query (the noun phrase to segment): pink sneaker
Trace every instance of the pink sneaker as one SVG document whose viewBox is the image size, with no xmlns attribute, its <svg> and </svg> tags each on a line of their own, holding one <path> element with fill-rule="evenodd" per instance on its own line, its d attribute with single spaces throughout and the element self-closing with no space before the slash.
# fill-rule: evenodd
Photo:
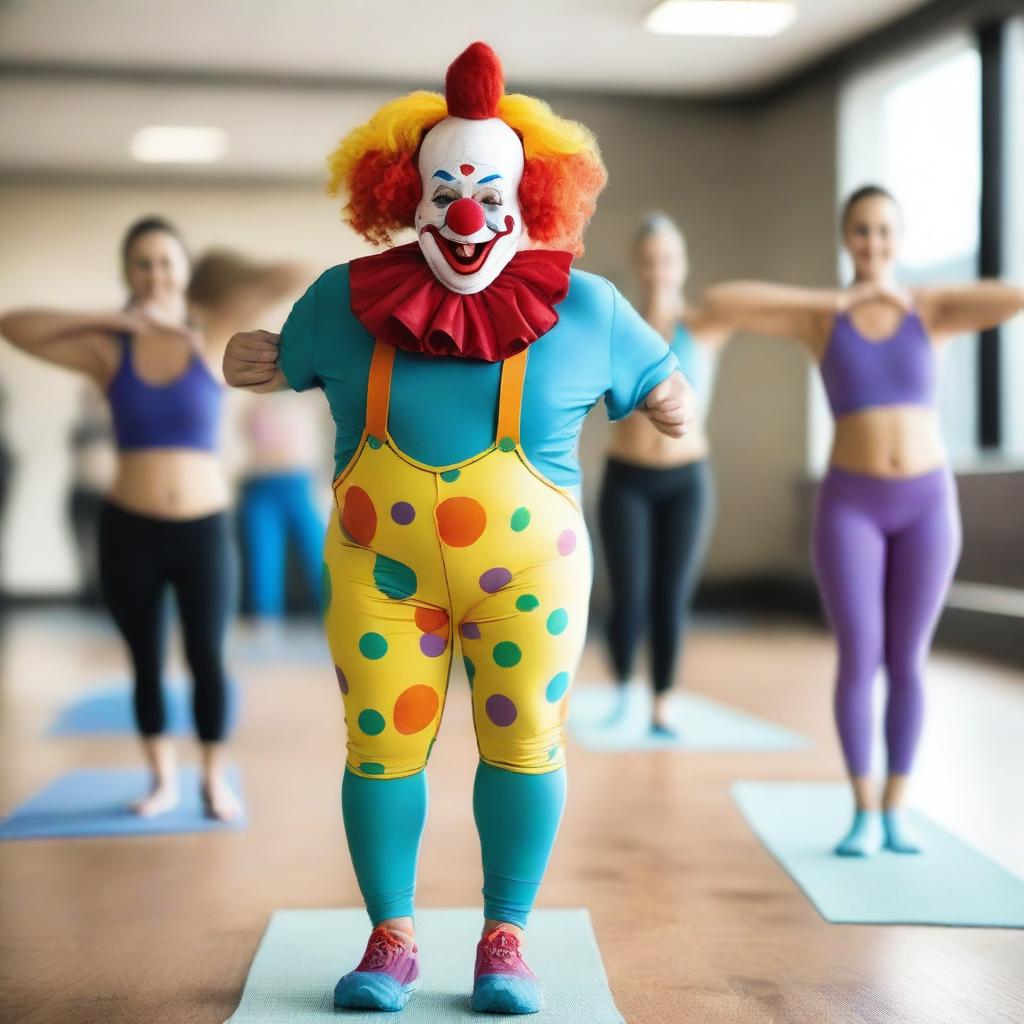
<svg viewBox="0 0 1024 1024">
<path fill-rule="evenodd" d="M 539 1012 L 542 1004 L 542 991 L 539 981 L 523 959 L 520 940 L 513 932 L 498 927 L 483 937 L 478 944 L 471 1007 L 474 1011 L 507 1014 L 526 1014 Z"/>
<path fill-rule="evenodd" d="M 403 1009 L 412 993 L 419 984 L 418 949 L 413 939 L 379 925 L 372 932 L 362 959 L 356 969 L 341 978 L 335 987 L 334 1004 L 338 1008 L 395 1011 Z"/>
</svg>

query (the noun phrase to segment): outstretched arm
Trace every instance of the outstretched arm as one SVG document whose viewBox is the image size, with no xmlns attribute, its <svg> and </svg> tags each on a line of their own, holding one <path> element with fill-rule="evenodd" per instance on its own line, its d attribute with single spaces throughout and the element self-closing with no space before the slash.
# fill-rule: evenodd
<svg viewBox="0 0 1024 1024">
<path fill-rule="evenodd" d="M 70 313 L 47 310 L 26 309 L 13 311 L 0 317 L 0 333 L 16 348 L 52 364 L 87 373 L 101 383 L 105 382 L 116 367 L 118 352 L 112 335 L 116 332 L 138 330 L 138 317 L 126 312 L 94 313 Z"/>
<path fill-rule="evenodd" d="M 226 383 L 230 386 L 260 393 L 286 390 L 289 386 L 283 372 L 277 365 L 281 335 L 261 330 L 235 333 L 231 338 L 224 353 L 223 370 Z"/>
<path fill-rule="evenodd" d="M 1024 288 L 1013 284 L 996 280 L 983 280 L 967 285 L 921 289 L 915 296 L 920 314 L 929 332 L 937 336 L 947 336 L 990 329 L 1010 319 L 1024 309 Z"/>
</svg>

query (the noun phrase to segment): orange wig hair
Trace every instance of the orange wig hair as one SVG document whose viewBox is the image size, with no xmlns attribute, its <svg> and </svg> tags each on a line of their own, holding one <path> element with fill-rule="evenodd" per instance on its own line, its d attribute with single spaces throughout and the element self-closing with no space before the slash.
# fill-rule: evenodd
<svg viewBox="0 0 1024 1024">
<path fill-rule="evenodd" d="M 386 104 L 368 122 L 349 133 L 329 157 L 328 194 L 347 197 L 342 219 L 373 245 L 388 245 L 396 231 L 413 227 L 415 210 L 423 194 L 417 161 L 421 139 L 455 107 L 454 116 L 463 116 L 464 97 L 452 102 L 453 73 L 466 58 L 492 60 L 501 74 L 497 59 L 484 44 L 475 43 L 451 67 L 445 96 L 421 90 Z M 525 225 L 531 240 L 547 248 L 568 250 L 577 256 L 583 254 L 583 233 L 595 210 L 597 197 L 608 180 L 595 137 L 583 124 L 558 117 L 544 101 L 520 94 L 503 94 L 500 80 L 496 94 L 484 100 L 490 109 L 470 113 L 470 117 L 495 116 L 506 122 L 521 138 L 526 162 L 518 193 Z"/>
</svg>

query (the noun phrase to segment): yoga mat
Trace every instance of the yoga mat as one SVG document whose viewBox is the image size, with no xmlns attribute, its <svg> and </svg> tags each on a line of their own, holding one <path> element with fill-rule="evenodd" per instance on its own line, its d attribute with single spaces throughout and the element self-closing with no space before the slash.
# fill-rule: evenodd
<svg viewBox="0 0 1024 1024">
<path fill-rule="evenodd" d="M 106 735 L 134 735 L 137 731 L 134 714 L 132 690 L 127 683 L 102 687 L 86 692 L 61 709 L 47 731 L 48 736 Z M 177 681 L 164 687 L 167 728 L 166 732 L 171 735 L 191 735 L 194 729 L 191 702 L 191 689 L 183 682 Z M 228 688 L 228 726 L 229 732 L 238 720 L 239 706 L 239 687 L 232 682 Z"/>
<path fill-rule="evenodd" d="M 842 784 L 740 782 L 733 785 L 733 796 L 741 812 L 759 839 L 827 921 L 835 923 L 904 924 L 1024 928 L 1024 881 L 922 815 L 909 811 L 911 821 L 926 847 L 920 855 L 902 855 L 886 851 L 867 859 L 834 856 L 832 849 L 850 826 L 853 806 L 848 787 Z"/>
<path fill-rule="evenodd" d="M 150 782 L 150 773 L 143 769 L 80 769 L 62 776 L 14 810 L 9 817 L 0 821 L 0 840 L 74 837 L 154 835 L 172 833 L 196 832 L 243 827 L 245 818 L 229 825 L 205 817 L 199 792 L 199 773 L 195 767 L 182 767 L 179 776 L 181 800 L 177 808 L 165 814 L 143 819 L 132 812 L 129 804 L 147 792 Z M 236 793 L 243 799 L 238 773 L 232 769 L 229 776 Z"/>
<path fill-rule="evenodd" d="M 418 911 L 416 918 L 423 982 L 401 1014 L 333 1009 L 333 990 L 338 979 L 359 963 L 369 934 L 369 922 L 363 909 L 278 911 L 273 914 L 251 966 L 238 1009 L 229 1020 L 231 1024 L 379 1024 L 386 1019 L 401 1020 L 401 1024 L 451 1024 L 512 1019 L 472 1013 L 469 1006 L 476 943 L 480 937 L 481 917 L 480 910 L 446 909 Z M 535 910 L 529 926 L 528 961 L 546 989 L 541 1012 L 521 1019 L 542 1024 L 623 1024 L 610 993 L 588 912 L 581 909 Z"/>
<path fill-rule="evenodd" d="M 649 691 L 633 687 L 629 688 L 625 713 L 613 723 L 608 720 L 616 706 L 618 695 L 611 687 L 582 687 L 572 694 L 569 722 L 570 734 L 585 748 L 598 751 L 619 752 L 664 749 L 707 751 L 789 751 L 809 746 L 806 738 L 783 727 L 692 693 L 682 692 L 670 697 L 670 720 L 677 730 L 677 738 L 663 738 L 650 735 L 652 697 Z"/>
</svg>

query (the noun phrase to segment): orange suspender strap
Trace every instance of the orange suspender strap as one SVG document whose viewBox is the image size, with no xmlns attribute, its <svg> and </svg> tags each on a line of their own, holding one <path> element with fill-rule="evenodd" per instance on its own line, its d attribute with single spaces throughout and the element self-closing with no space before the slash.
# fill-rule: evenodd
<svg viewBox="0 0 1024 1024">
<path fill-rule="evenodd" d="M 387 432 L 392 372 L 396 348 L 377 340 L 372 355 L 367 387 L 366 412 L 366 430 L 368 434 L 381 440 L 385 439 Z"/>
<path fill-rule="evenodd" d="M 528 353 L 528 348 L 504 360 L 500 379 L 497 432 L 497 442 L 508 437 L 518 445 L 520 441 L 521 408 Z"/>
</svg>

